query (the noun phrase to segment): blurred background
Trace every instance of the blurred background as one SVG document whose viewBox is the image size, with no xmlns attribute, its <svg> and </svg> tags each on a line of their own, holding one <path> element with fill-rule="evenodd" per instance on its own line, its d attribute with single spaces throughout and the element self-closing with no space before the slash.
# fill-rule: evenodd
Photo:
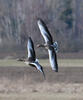
<svg viewBox="0 0 83 100">
<path fill-rule="evenodd" d="M 83 0 L 0 0 L 0 100 L 83 100 Z M 48 58 L 48 54 L 47 50 L 40 48 L 38 49 L 36 45 L 39 43 L 44 43 L 44 40 L 38 28 L 37 23 L 37 18 L 41 18 L 46 24 L 53 38 L 53 40 L 58 42 L 58 51 L 57 55 L 58 59 L 59 72 L 57 73 L 53 72 L 50 65 Z M 37 71 L 36 69 L 27 65 L 22 62 L 17 61 L 18 58 L 27 57 L 27 42 L 29 35 L 33 40 L 37 58 L 39 59 L 39 63 L 43 66 L 46 77 L 46 80 L 42 77 L 42 73 Z"/>
<path fill-rule="evenodd" d="M 41 43 L 45 42 L 44 41 L 41 35 L 37 25 L 37 18 L 42 18 L 45 22 L 50 32 L 53 37 L 54 41 L 57 41 L 59 45 L 59 56 L 63 56 L 63 53 L 66 53 L 66 55 L 70 53 L 80 57 L 80 56 L 83 57 L 83 17 L 83 0 L 0 0 L 0 58 L 2 58 L 9 55 L 12 56 L 22 56 L 27 54 L 26 46 L 28 37 L 31 36 L 34 42 L 36 51 L 38 56 L 41 57 L 46 57 L 47 53 L 45 50 L 39 49 L 36 48 L 36 44 L 43 42 Z M 39 51 L 42 50 L 42 52 Z"/>
</svg>

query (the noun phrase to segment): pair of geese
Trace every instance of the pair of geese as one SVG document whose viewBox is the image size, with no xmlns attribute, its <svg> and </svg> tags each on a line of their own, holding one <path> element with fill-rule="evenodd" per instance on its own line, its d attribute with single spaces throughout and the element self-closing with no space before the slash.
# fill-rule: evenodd
<svg viewBox="0 0 83 100">
<path fill-rule="evenodd" d="M 53 44 L 53 40 L 51 35 L 47 27 L 42 19 L 38 19 L 37 22 L 38 26 L 42 36 L 43 36 L 44 40 L 45 40 L 45 44 L 38 44 L 37 47 L 40 48 L 38 47 L 43 47 L 47 49 L 48 51 L 50 64 L 53 71 L 58 72 L 58 66 L 56 53 L 57 51 L 57 45 L 58 47 L 57 42 L 54 42 Z M 45 78 L 45 74 L 43 68 L 39 63 L 39 62 L 36 58 L 35 50 L 34 49 L 34 45 L 32 40 L 30 36 L 28 39 L 27 48 L 28 54 L 28 58 L 25 60 L 19 60 L 21 61 L 25 61 L 23 62 L 29 65 L 33 66 L 38 70 L 43 73 L 44 78 Z"/>
</svg>

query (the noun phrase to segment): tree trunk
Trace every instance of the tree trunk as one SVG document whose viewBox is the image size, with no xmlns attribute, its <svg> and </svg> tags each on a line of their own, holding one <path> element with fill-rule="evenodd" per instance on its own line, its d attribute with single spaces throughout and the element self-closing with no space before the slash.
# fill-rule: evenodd
<svg viewBox="0 0 83 100">
<path fill-rule="evenodd" d="M 76 40 L 79 36 L 79 23 L 80 19 L 79 21 L 80 17 L 80 6 L 81 0 L 75 0 L 75 20 L 74 33 L 73 35 Z"/>
</svg>

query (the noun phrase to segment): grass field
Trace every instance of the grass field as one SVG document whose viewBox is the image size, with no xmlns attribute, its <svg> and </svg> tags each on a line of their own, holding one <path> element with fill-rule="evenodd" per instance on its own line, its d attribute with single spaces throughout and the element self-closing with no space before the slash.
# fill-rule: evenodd
<svg viewBox="0 0 83 100">
<path fill-rule="evenodd" d="M 31 93 L 33 94 L 29 93 L 27 94 L 11 94 L 7 95 L 9 94 L 1 95 L 0 96 L 0 100 L 83 100 L 83 95 L 82 97 L 83 94 L 81 94 L 81 96 L 77 94 L 78 95 L 73 94 L 67 95 L 69 94 L 51 94 L 43 93 L 45 94 L 35 93 Z"/>
<path fill-rule="evenodd" d="M 36 70 L 29 66 L 26 66 L 23 62 L 19 62 L 14 59 L 2 59 L 4 60 L 0 60 L 0 100 L 83 100 L 83 59 L 60 59 L 58 60 L 59 68 L 59 72 L 57 73 L 55 73 L 51 70 L 50 65 L 48 59 L 44 60 L 41 59 L 39 60 L 41 65 L 43 66 L 46 74 L 46 80 L 43 79 L 41 73 L 36 71 Z"/>
<path fill-rule="evenodd" d="M 58 61 L 58 65 L 61 67 L 79 67 L 77 66 L 82 67 L 83 67 L 83 59 L 59 59 Z M 22 62 L 21 62 L 14 60 L 6 59 L 4 60 L 0 60 L 0 66 L 6 67 L 7 66 L 12 66 L 10 67 L 15 66 L 20 67 L 24 66 L 27 67 L 27 65 Z M 47 59 L 41 60 L 43 59 L 39 59 L 40 64 L 43 66 L 45 66 L 45 67 L 50 65 L 49 62 L 49 60 Z"/>
</svg>

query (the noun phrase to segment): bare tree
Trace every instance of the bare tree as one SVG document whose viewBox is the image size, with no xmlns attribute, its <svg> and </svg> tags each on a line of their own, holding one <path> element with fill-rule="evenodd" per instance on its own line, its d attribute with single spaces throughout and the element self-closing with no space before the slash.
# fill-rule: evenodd
<svg viewBox="0 0 83 100">
<path fill-rule="evenodd" d="M 79 25 L 80 21 L 79 23 L 80 19 L 80 5 L 82 0 L 75 0 L 75 24 L 74 33 L 74 37 L 76 40 L 79 36 Z"/>
</svg>

